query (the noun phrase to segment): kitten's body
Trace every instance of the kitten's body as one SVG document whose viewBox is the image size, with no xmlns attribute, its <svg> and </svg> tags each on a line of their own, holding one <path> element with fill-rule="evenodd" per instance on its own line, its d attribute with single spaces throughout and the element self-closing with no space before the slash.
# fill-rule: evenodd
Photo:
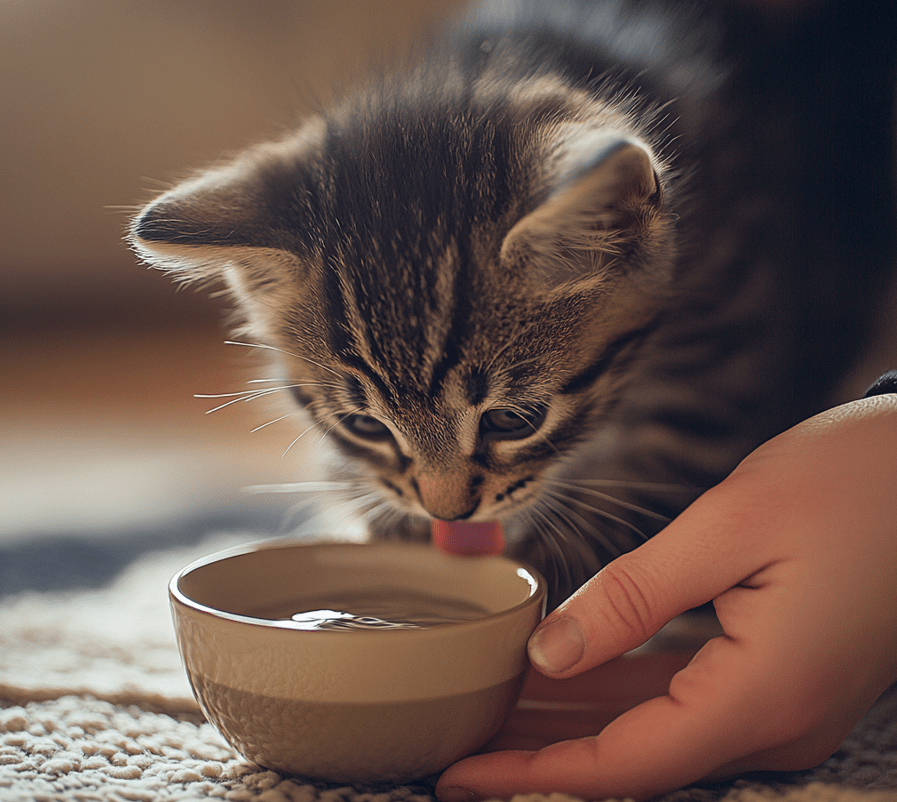
<svg viewBox="0 0 897 802">
<path fill-rule="evenodd" d="M 232 164 L 203 174 L 160 197 L 135 220 L 131 238 L 141 256 L 188 279 L 224 279 L 254 340 L 289 353 L 280 365 L 297 398 L 346 456 L 341 473 L 356 478 L 356 494 L 387 498 L 391 512 L 373 502 L 372 529 L 425 536 L 430 518 L 504 521 L 517 550 L 547 569 L 559 599 L 609 559 L 658 529 L 662 520 L 601 497 L 604 492 L 668 517 L 721 478 L 757 444 L 828 404 L 837 383 L 858 357 L 894 262 L 893 157 L 894 15 L 879 2 L 859 16 L 843 4 L 819 4 L 794 23 L 728 4 L 670 11 L 676 3 L 496 3 L 430 51 L 418 68 L 377 82 L 285 140 L 253 149 Z"/>
</svg>

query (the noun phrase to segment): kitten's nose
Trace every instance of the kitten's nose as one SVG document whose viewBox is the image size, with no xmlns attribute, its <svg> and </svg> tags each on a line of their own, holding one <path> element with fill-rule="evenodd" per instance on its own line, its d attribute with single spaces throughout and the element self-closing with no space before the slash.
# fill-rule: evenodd
<svg viewBox="0 0 897 802">
<path fill-rule="evenodd" d="M 443 518 L 439 519 L 449 522 L 458 521 L 464 521 L 469 519 L 476 511 L 479 505 L 478 501 L 470 510 L 464 513 L 453 518 Z"/>
<path fill-rule="evenodd" d="M 417 479 L 416 486 L 421 503 L 426 511 L 434 518 L 449 522 L 467 520 L 473 516 L 479 506 L 479 498 L 473 498 L 468 481 L 452 481 L 450 477 L 421 475 Z"/>
</svg>

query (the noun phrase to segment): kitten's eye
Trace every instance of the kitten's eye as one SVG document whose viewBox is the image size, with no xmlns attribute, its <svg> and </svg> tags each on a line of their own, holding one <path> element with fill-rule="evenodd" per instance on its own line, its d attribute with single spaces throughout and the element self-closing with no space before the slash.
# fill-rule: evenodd
<svg viewBox="0 0 897 802">
<path fill-rule="evenodd" d="M 480 424 L 481 432 L 494 438 L 505 439 L 521 439 L 527 437 L 536 431 L 544 421 L 548 410 L 541 406 L 528 410 L 516 410 L 504 408 L 491 409 L 483 414 Z"/>
<path fill-rule="evenodd" d="M 343 425 L 354 434 L 359 437 L 370 440 L 382 440 L 392 437 L 389 429 L 380 421 L 370 416 L 361 414 L 352 414 L 343 419 Z"/>
</svg>

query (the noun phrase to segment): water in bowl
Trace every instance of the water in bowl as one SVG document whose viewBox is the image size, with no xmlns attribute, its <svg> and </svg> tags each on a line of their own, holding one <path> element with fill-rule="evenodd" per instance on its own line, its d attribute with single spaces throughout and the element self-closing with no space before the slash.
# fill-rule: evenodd
<svg viewBox="0 0 897 802">
<path fill-rule="evenodd" d="M 274 620 L 291 620 L 298 629 L 331 631 L 417 629 L 477 619 L 488 615 L 489 611 L 481 606 L 466 600 L 431 594 L 418 590 L 377 588 L 363 591 L 354 591 L 281 603 L 254 613 L 259 617 Z"/>
</svg>

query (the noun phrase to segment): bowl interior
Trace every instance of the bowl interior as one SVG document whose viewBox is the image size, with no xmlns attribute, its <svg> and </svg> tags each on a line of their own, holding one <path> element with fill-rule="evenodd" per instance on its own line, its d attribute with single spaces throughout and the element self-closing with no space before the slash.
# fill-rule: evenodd
<svg viewBox="0 0 897 802">
<path fill-rule="evenodd" d="M 450 600 L 458 600 L 481 609 L 484 616 L 499 613 L 524 604 L 538 593 L 538 581 L 535 574 L 502 557 L 460 557 L 443 554 L 430 546 L 411 544 L 359 544 L 337 543 L 307 544 L 275 542 L 214 555 L 190 565 L 176 577 L 172 590 L 188 604 L 230 617 L 277 620 L 303 609 L 318 609 L 327 604 L 329 599 L 375 597 L 387 589 L 396 596 L 420 594 Z"/>
</svg>

